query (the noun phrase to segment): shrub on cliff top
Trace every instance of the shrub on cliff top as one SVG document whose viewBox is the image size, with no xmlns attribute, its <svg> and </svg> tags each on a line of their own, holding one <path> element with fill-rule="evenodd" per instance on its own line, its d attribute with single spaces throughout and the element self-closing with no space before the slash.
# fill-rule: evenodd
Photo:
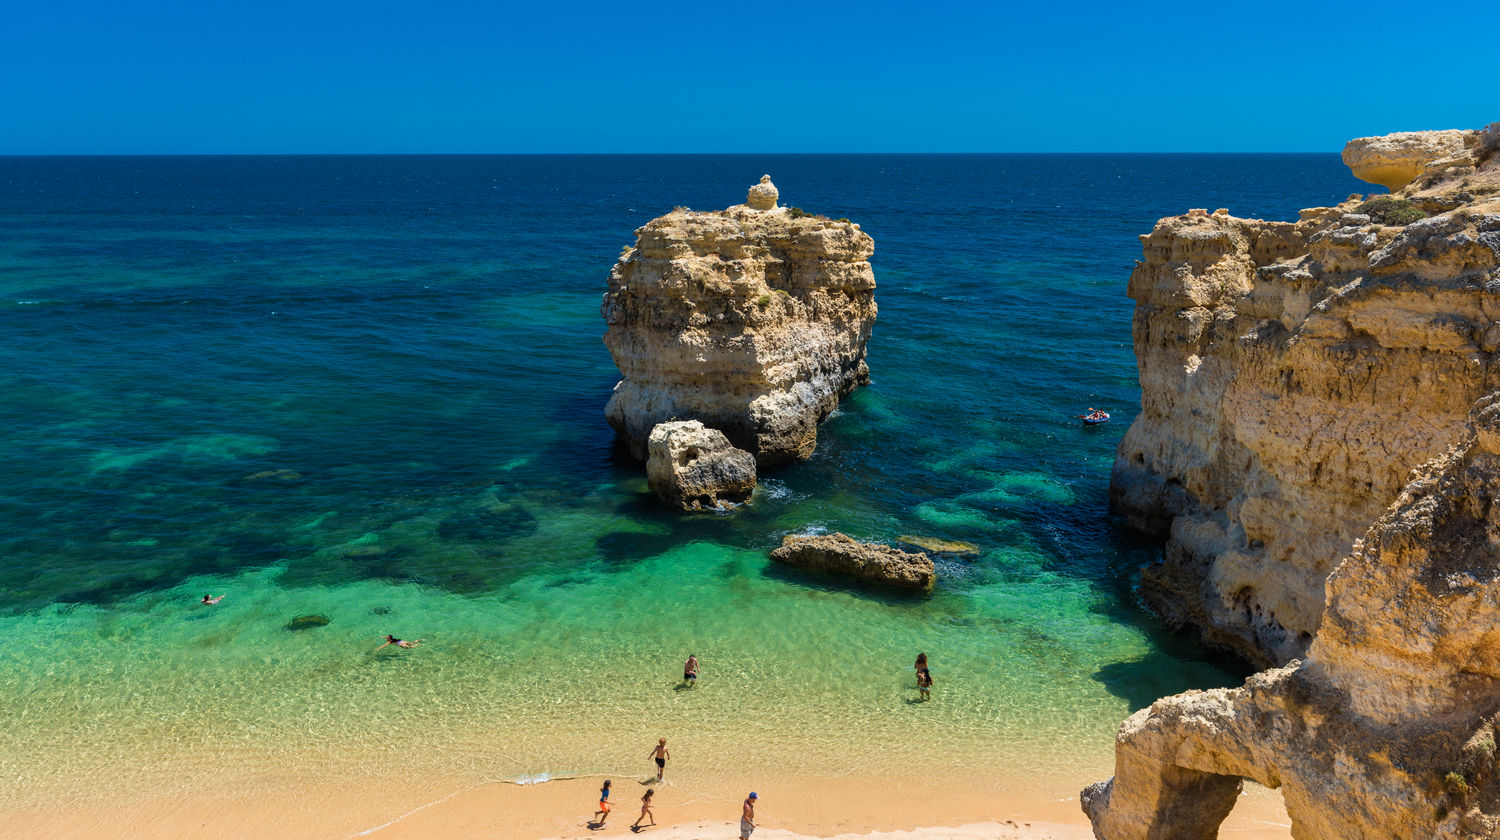
<svg viewBox="0 0 1500 840">
<path fill-rule="evenodd" d="M 1372 220 L 1380 224 L 1403 226 L 1427 217 L 1427 213 L 1414 206 L 1408 201 L 1387 196 L 1381 196 L 1366 201 L 1356 208 L 1357 213 L 1370 216 Z"/>
</svg>

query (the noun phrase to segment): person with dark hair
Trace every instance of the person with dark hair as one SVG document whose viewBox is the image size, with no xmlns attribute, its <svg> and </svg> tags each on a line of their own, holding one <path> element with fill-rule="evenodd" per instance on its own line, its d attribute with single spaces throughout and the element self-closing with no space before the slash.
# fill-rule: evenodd
<svg viewBox="0 0 1500 840">
<path fill-rule="evenodd" d="M 698 673 L 698 661 L 695 654 L 690 654 L 684 666 L 684 683 L 690 687 L 695 686 Z"/>
<path fill-rule="evenodd" d="M 610 812 L 609 797 L 611 786 L 611 780 L 605 780 L 600 791 L 599 810 L 594 813 L 596 827 L 602 828 Z"/>
<path fill-rule="evenodd" d="M 920 700 L 930 700 L 930 690 L 932 683 L 930 672 L 925 666 L 917 671 L 917 678 L 919 693 Z"/>
<path fill-rule="evenodd" d="M 202 605 L 217 605 L 226 595 L 221 595 L 216 597 L 212 597 L 209 595 L 204 595 L 201 601 Z"/>
<path fill-rule="evenodd" d="M 388 634 L 385 637 L 386 642 L 376 649 L 377 652 L 385 647 L 393 645 L 407 649 L 413 648 L 425 642 L 425 639 L 409 640 L 403 640 Z"/>
<path fill-rule="evenodd" d="M 632 825 L 632 829 L 638 828 L 642 820 L 649 816 L 652 819 L 650 825 L 655 826 L 654 815 L 652 811 L 652 800 L 654 793 L 654 789 L 648 789 L 643 796 L 641 802 L 641 813 L 636 822 Z"/>
<path fill-rule="evenodd" d="M 915 660 L 914 668 L 918 676 L 918 687 L 921 688 L 921 672 L 928 668 L 927 654 L 924 652 L 920 652 Z"/>
</svg>

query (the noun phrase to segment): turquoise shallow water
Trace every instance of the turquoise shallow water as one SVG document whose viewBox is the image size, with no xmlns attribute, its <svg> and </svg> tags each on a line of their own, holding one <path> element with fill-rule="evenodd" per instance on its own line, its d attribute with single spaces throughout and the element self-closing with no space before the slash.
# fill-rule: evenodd
<svg viewBox="0 0 1500 840">
<path fill-rule="evenodd" d="M 1361 189 L 1332 156 L 545 157 L 0 159 L 0 584 L 0 727 L 13 736 L 0 753 L 0 803 L 84 795 L 106 777 L 189 791 L 244 768 L 291 767 L 316 752 L 324 772 L 357 775 L 398 763 L 471 779 L 621 768 L 660 733 L 703 775 L 725 777 L 762 765 L 795 775 L 1021 772 L 1060 777 L 1107 766 L 1112 730 L 1128 712 L 1167 692 L 1235 682 L 1239 666 L 1156 630 L 1129 593 L 1132 570 L 1153 552 L 1108 519 L 1105 492 L 1114 445 L 1137 404 L 1124 282 L 1153 219 L 1194 205 L 1281 218 Z M 769 473 L 752 505 L 731 515 L 678 515 L 655 504 L 601 417 L 614 376 L 597 307 L 611 263 L 636 226 L 678 204 L 712 209 L 736 202 L 763 170 L 773 173 L 787 203 L 856 220 L 875 238 L 880 315 L 868 355 L 874 379 L 827 421 L 811 461 Z M 974 542 L 977 555 L 939 559 L 940 584 L 930 597 L 892 596 L 770 566 L 765 554 L 784 534 L 813 528 L 890 541 L 905 534 Z M 915 705 L 909 664 L 919 649 L 933 656 L 935 701 Z M 687 652 L 703 659 L 703 684 L 687 693 L 674 685 Z M 385 632 L 429 640 L 420 651 L 372 653 Z M 1114 410 L 1117 423 L 1085 429 L 1070 418 L 1090 405 Z M 290 632 L 285 623 L 305 613 L 328 616 L 327 626 Z M 229 595 L 216 609 L 195 604 L 207 592 Z"/>
</svg>

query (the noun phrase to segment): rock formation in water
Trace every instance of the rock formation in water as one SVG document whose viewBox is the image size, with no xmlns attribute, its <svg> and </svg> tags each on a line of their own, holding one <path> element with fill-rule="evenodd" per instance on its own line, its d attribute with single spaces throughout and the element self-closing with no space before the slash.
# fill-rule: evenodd
<svg viewBox="0 0 1500 840">
<path fill-rule="evenodd" d="M 773 560 L 800 568 L 846 575 L 867 583 L 913 590 L 931 590 L 935 580 L 935 568 L 931 559 L 923 552 L 911 553 L 880 544 L 859 542 L 841 532 L 828 535 L 804 536 L 787 535 L 771 555 Z"/>
<path fill-rule="evenodd" d="M 605 414 L 637 458 L 646 458 L 650 431 L 665 420 L 696 420 L 723 432 L 736 447 L 752 452 L 763 466 L 810 457 L 816 445 L 817 426 L 852 389 L 870 380 L 864 352 L 876 314 L 871 256 L 874 241 L 854 224 L 776 206 L 777 190 L 767 177 L 751 188 L 746 203 L 715 212 L 695 212 L 680 208 L 637 229 L 637 245 L 627 249 L 613 269 L 601 309 L 608 326 L 604 340 L 622 374 Z"/>
<path fill-rule="evenodd" d="M 657 425 L 649 437 L 647 471 L 649 487 L 663 500 L 688 510 L 719 508 L 749 500 L 756 483 L 756 464 L 754 456 L 731 445 L 723 433 L 706 427 L 698 421 L 672 421 Z"/>
<path fill-rule="evenodd" d="M 1268 222 L 1197 210 L 1161 221 L 1143 240 L 1143 257 L 1129 280 L 1143 408 L 1119 447 L 1110 485 L 1113 504 L 1136 526 L 1166 538 L 1163 560 L 1143 571 L 1142 596 L 1168 623 L 1198 627 L 1207 639 L 1269 667 L 1304 655 L 1324 618 L 1324 584 L 1335 563 L 1396 496 L 1412 469 L 1457 441 L 1468 406 L 1500 384 L 1500 123 L 1484 130 L 1357 140 L 1345 154 L 1358 173 L 1396 183 L 1395 169 L 1425 164 L 1400 194 L 1303 211 L 1298 222 Z"/>
<path fill-rule="evenodd" d="M 1115 778 L 1083 791 L 1083 805 L 1100 840 L 1210 840 L 1234 804 L 1243 776 L 1283 791 L 1294 839 L 1480 840 L 1500 830 L 1500 778 L 1496 762 L 1496 723 L 1500 710 L 1500 451 L 1500 392 L 1477 401 L 1458 445 L 1419 468 L 1389 510 L 1372 526 L 1328 579 L 1324 624 L 1305 661 L 1255 675 L 1242 688 L 1192 692 L 1164 699 L 1128 719 L 1118 733 Z"/>
</svg>

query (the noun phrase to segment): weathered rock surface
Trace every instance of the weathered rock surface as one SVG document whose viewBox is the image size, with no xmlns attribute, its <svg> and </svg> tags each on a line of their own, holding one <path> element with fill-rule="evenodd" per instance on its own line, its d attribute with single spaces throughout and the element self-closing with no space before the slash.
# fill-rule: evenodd
<svg viewBox="0 0 1500 840">
<path fill-rule="evenodd" d="M 784 537 L 782 545 L 771 552 L 772 560 L 805 569 L 826 571 L 849 576 L 868 583 L 914 590 L 931 590 L 935 579 L 935 569 L 932 560 L 924 553 L 910 553 L 879 544 L 859 542 L 841 532 L 828 535 L 803 536 L 791 535 Z"/>
<path fill-rule="evenodd" d="M 797 214 L 775 205 L 776 189 L 767 178 L 750 190 L 749 203 L 714 212 L 676 210 L 637 229 L 637 242 L 616 263 L 600 309 L 608 325 L 604 340 L 622 374 L 605 414 L 636 457 L 645 459 L 650 431 L 666 420 L 693 419 L 723 432 L 735 446 L 753 453 L 762 465 L 808 458 L 816 448 L 817 424 L 836 408 L 841 398 L 870 379 L 864 352 L 876 314 L 871 257 L 874 241 L 853 223 Z"/>
<path fill-rule="evenodd" d="M 1439 161 L 1464 155 L 1469 151 L 1466 141 L 1475 136 L 1479 132 L 1455 130 L 1403 132 L 1380 136 L 1357 138 L 1346 144 L 1341 158 L 1358 179 L 1384 186 L 1394 192 L 1402 189 L 1410 183 L 1430 165 Z"/>
<path fill-rule="evenodd" d="M 721 507 L 749 500 L 756 483 L 756 462 L 752 454 L 733 447 L 723 433 L 706 427 L 699 421 L 673 421 L 657 425 L 650 435 L 647 469 L 649 487 L 663 500 L 689 510 Z"/>
<path fill-rule="evenodd" d="M 1397 495 L 1411 470 L 1458 440 L 1468 406 L 1500 385 L 1500 156 L 1500 126 L 1461 134 L 1471 164 L 1430 167 L 1401 196 L 1303 211 L 1298 222 L 1269 222 L 1198 210 L 1158 222 L 1130 279 L 1129 295 L 1136 300 L 1134 339 L 1142 389 L 1142 410 L 1120 444 L 1111 480 L 1112 503 L 1136 526 L 1165 538 L 1163 561 L 1144 570 L 1142 595 L 1167 623 L 1195 625 L 1210 640 L 1269 667 L 1303 656 L 1322 623 L 1325 581 L 1335 562 Z"/>
<path fill-rule="evenodd" d="M 1233 805 L 1243 776 L 1283 791 L 1294 839 L 1303 840 L 1475 840 L 1494 837 L 1500 825 L 1500 778 L 1496 772 L 1496 717 L 1500 710 L 1500 454 L 1500 397 L 1499 393 L 1478 400 L 1458 445 L 1419 468 L 1389 510 L 1372 526 L 1328 580 L 1326 618 L 1306 660 L 1253 676 L 1242 688 L 1188 693 L 1164 699 L 1128 719 L 1118 732 L 1115 777 L 1084 790 L 1082 803 L 1100 840 L 1209 840 Z"/>
</svg>

